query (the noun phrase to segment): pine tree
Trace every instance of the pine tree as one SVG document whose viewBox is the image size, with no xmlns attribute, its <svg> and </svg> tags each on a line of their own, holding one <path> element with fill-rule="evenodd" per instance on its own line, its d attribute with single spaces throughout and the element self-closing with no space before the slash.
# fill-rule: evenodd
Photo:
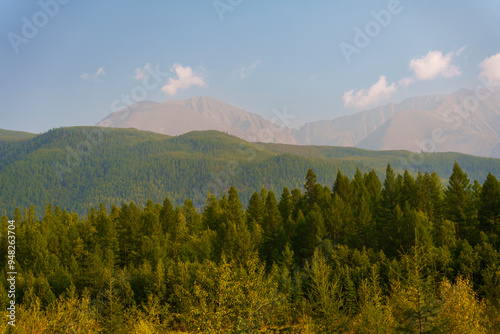
<svg viewBox="0 0 500 334">
<path fill-rule="evenodd" d="M 183 206 L 181 208 L 182 213 L 186 219 L 187 225 L 189 230 L 189 234 L 195 236 L 199 235 L 202 232 L 203 228 L 202 216 L 200 214 L 196 209 L 193 204 L 193 203 L 190 199 L 186 199 Z"/>
<path fill-rule="evenodd" d="M 168 234 L 166 233 L 171 233 L 171 226 L 175 223 L 176 215 L 175 211 L 168 197 L 165 197 L 162 208 L 161 208 L 159 216 L 159 221 L 161 225 L 163 233 Z"/>
<path fill-rule="evenodd" d="M 376 241 L 375 234 L 375 225 L 372 219 L 371 206 L 368 189 L 365 187 L 364 180 L 358 168 L 352 182 L 353 202 L 354 226 L 353 226 L 355 241 L 352 245 L 360 249 L 364 246 L 370 248 L 374 246 Z"/>
<path fill-rule="evenodd" d="M 116 255 L 118 254 L 118 235 L 114 220 L 109 217 L 103 204 L 101 203 L 97 212 L 94 222 L 96 231 L 97 241 L 106 254 L 106 262 L 110 265 L 114 265 Z"/>
<path fill-rule="evenodd" d="M 333 240 L 335 244 L 350 244 L 354 242 L 356 232 L 353 223 L 354 219 L 350 203 L 346 203 L 336 194 L 333 195 L 332 210 L 331 219 L 326 220 L 327 224 L 330 223 L 326 227 L 330 236 L 332 236 Z"/>
<path fill-rule="evenodd" d="M 467 175 L 455 161 L 452 173 L 449 180 L 449 184 L 445 191 L 446 217 L 456 223 L 458 237 L 470 237 L 472 232 L 471 227 L 473 215 L 473 201 L 471 184 Z"/>
<path fill-rule="evenodd" d="M 359 307 L 360 309 L 357 317 L 357 321 L 354 321 L 354 333 L 368 333 L 372 334 L 387 333 L 391 333 L 394 326 L 393 319 L 390 308 L 386 305 L 382 290 L 380 286 L 380 280 L 375 268 L 372 268 L 372 272 L 370 277 L 362 280 L 359 286 L 359 296 L 360 300 Z"/>
<path fill-rule="evenodd" d="M 500 231 L 500 182 L 490 173 L 489 173 L 483 185 L 480 197 L 479 218 L 481 230 L 490 233 L 494 232 L 498 234 Z"/>
<path fill-rule="evenodd" d="M 269 266 L 279 257 L 285 245 L 283 226 L 281 215 L 278 209 L 276 198 L 273 192 L 269 191 L 266 199 L 264 216 L 262 221 L 263 241 L 261 254 L 263 258 Z"/>
<path fill-rule="evenodd" d="M 364 182 L 365 186 L 367 189 L 371 199 L 372 203 L 371 211 L 374 212 L 376 211 L 376 207 L 381 195 L 382 185 L 375 171 L 372 169 L 370 172 L 364 175 Z"/>
<path fill-rule="evenodd" d="M 100 299 L 100 311 L 99 313 L 100 323 L 106 332 L 111 333 L 125 333 L 124 322 L 124 311 L 119 292 L 116 287 L 116 280 L 112 275 L 108 274 L 105 289 L 101 292 Z"/>
<path fill-rule="evenodd" d="M 397 255 L 401 244 L 401 233 L 403 213 L 399 205 L 400 199 L 400 194 L 398 180 L 395 176 L 394 172 L 389 163 L 386 170 L 386 175 L 380 203 L 380 210 L 377 219 L 377 230 L 379 247 L 383 248 L 386 254 L 391 257 Z"/>
<path fill-rule="evenodd" d="M 292 197 L 288 188 L 289 187 L 284 187 L 283 190 L 278 206 L 283 221 L 285 221 L 290 217 L 292 216 L 293 210 L 294 210 Z"/>
<path fill-rule="evenodd" d="M 182 251 L 187 242 L 188 238 L 188 229 L 186 220 L 184 216 L 180 210 L 176 210 L 176 218 L 175 222 L 172 227 L 170 238 L 172 250 L 172 256 L 174 260 L 178 260 L 178 258 L 182 253 Z"/>
<path fill-rule="evenodd" d="M 120 213 L 119 225 L 117 229 L 118 233 L 120 253 L 120 262 L 122 266 L 126 266 L 131 263 L 134 263 L 137 259 L 138 249 L 140 242 L 140 210 L 133 201 L 129 205 L 123 204 Z"/>
<path fill-rule="evenodd" d="M 297 217 L 299 210 L 302 210 L 300 206 L 301 203 L 303 199 L 303 196 L 300 190 L 296 188 L 294 188 L 291 193 L 292 195 L 292 202 L 294 210 L 293 209 L 292 219 L 297 219 Z"/>
<path fill-rule="evenodd" d="M 346 311 L 347 315 L 351 316 L 357 313 L 357 295 L 355 285 L 352 279 L 351 274 L 351 269 L 346 265 L 340 270 L 341 274 L 342 287 L 344 303 L 344 310 Z"/>
<path fill-rule="evenodd" d="M 249 201 L 249 204 L 246 210 L 246 221 L 249 228 L 252 224 L 252 222 L 259 223 L 257 224 L 262 224 L 262 220 L 264 216 L 264 214 L 265 208 L 260 196 L 257 192 L 254 192 Z"/>
<path fill-rule="evenodd" d="M 338 195 L 344 202 L 345 203 L 350 203 L 351 201 L 352 193 L 350 185 L 351 182 L 348 177 L 342 174 L 340 170 L 338 170 L 336 179 L 333 186 L 332 191 L 332 195 Z"/>
<path fill-rule="evenodd" d="M 321 251 L 315 250 L 310 267 L 306 267 L 306 271 L 308 272 L 310 281 L 309 286 L 309 294 L 313 307 L 316 320 L 316 328 L 317 332 L 326 333 L 332 333 L 339 332 L 343 329 L 346 320 L 342 310 L 344 304 L 341 293 L 339 279 L 333 276 L 332 268 L 328 264 Z"/>
<path fill-rule="evenodd" d="M 202 217 L 203 224 L 204 228 L 207 228 L 215 232 L 219 227 L 222 217 L 222 209 L 219 202 L 216 197 L 216 196 L 212 194 L 208 194 L 207 199 L 204 206 Z"/>
<path fill-rule="evenodd" d="M 305 194 L 304 196 L 305 202 L 302 208 L 304 212 L 308 212 L 309 209 L 313 207 L 314 204 L 320 204 L 319 200 L 321 191 L 321 185 L 317 181 L 317 177 L 313 170 L 309 169 L 306 176 L 306 181 L 304 185 L 305 190 Z"/>
<path fill-rule="evenodd" d="M 308 258 L 312 256 L 316 247 L 323 243 L 324 239 L 328 238 L 328 233 L 324 223 L 324 220 L 320 209 L 318 204 L 314 204 L 311 210 L 307 215 L 305 220 L 305 224 L 301 226 L 298 230 L 299 236 L 303 239 L 301 248 L 300 253 L 304 258 Z"/>
<path fill-rule="evenodd" d="M 244 221 L 243 218 L 242 204 L 240 202 L 238 193 L 235 188 L 231 186 L 228 192 L 228 196 L 227 201 L 228 204 L 226 212 L 226 219 L 234 222 L 237 227 L 241 227 Z"/>
<path fill-rule="evenodd" d="M 440 220 L 442 216 L 443 197 L 442 190 L 442 184 L 437 174 L 435 173 L 429 174 L 427 171 L 424 175 L 419 172 L 416 183 L 417 183 L 416 198 L 417 201 L 416 206 L 417 209 L 424 212 L 431 220 Z"/>
<path fill-rule="evenodd" d="M 395 319 L 397 324 L 395 329 L 400 332 L 409 333 L 441 333 L 444 326 L 443 320 L 438 317 L 441 305 L 439 300 L 434 296 L 432 287 L 433 283 L 424 273 L 427 263 L 425 256 L 420 246 L 414 246 L 411 251 L 403 256 L 403 264 L 405 269 L 405 273 L 392 283 L 391 305 Z"/>
<path fill-rule="evenodd" d="M 416 208 L 418 205 L 418 196 L 417 198 L 418 191 L 418 187 L 417 183 L 411 174 L 406 170 L 405 171 L 403 177 L 403 182 L 402 189 L 400 201 L 400 207 L 404 207 L 407 202 L 411 208 Z"/>
</svg>

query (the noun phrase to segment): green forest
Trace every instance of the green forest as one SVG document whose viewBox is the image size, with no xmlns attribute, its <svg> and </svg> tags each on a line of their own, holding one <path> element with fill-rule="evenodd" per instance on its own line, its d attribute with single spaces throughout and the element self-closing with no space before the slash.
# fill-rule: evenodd
<svg viewBox="0 0 500 334">
<path fill-rule="evenodd" d="M 237 185 L 228 187 L 223 194 L 207 194 L 200 212 L 189 198 L 177 205 L 169 196 L 160 201 L 124 202 L 116 201 L 114 205 L 96 204 L 84 216 L 48 202 L 41 213 L 34 208 L 14 209 L 1 219 L 0 243 L 3 251 L 8 246 L 7 227 L 9 218 L 15 220 L 17 281 L 16 292 L 17 311 L 15 329 L 1 321 L 2 330 L 23 333 L 427 333 L 500 333 L 500 183 L 491 172 L 479 182 L 472 180 L 459 163 L 450 164 L 450 177 L 444 182 L 437 173 L 398 171 L 387 164 L 381 178 L 376 170 L 354 169 L 350 175 L 339 170 L 330 184 L 321 180 L 313 167 L 304 173 L 299 184 L 290 183 L 275 193 L 276 185 L 254 192 L 244 201 Z M 1 258 L 0 307 L 7 316 L 7 256 Z M 30 155 L 29 145 L 44 145 L 27 140 L 24 153 Z M 4 158 L 18 161 L 5 146 Z M 159 139 L 159 146 L 168 144 L 170 140 Z M 193 146 L 189 138 L 178 138 Z M 228 142 L 217 137 L 222 147 Z M 281 175 L 279 170 L 263 171 Z M 50 142 L 43 149 L 52 150 Z"/>
<path fill-rule="evenodd" d="M 182 205 L 185 199 L 189 198 L 197 209 L 202 209 L 208 191 L 219 197 L 233 185 L 238 190 L 240 199 L 245 209 L 254 191 L 265 188 L 279 194 L 284 187 L 303 189 L 303 179 L 309 168 L 314 170 L 320 183 L 332 186 L 338 170 L 347 175 L 353 176 L 358 168 L 363 174 L 374 170 L 379 179 L 383 179 L 387 163 L 391 164 L 397 174 L 408 170 L 413 177 L 417 177 L 419 172 L 431 171 L 436 173 L 445 185 L 452 172 L 453 164 L 456 160 L 470 178 L 482 183 L 489 171 L 500 179 L 500 159 L 484 158 L 455 153 L 412 153 L 405 151 L 372 151 L 346 147 L 309 146 L 251 143 L 217 131 L 193 132 L 175 137 L 131 129 L 88 127 L 56 128 L 40 135 L 0 130 L 0 215 L 9 215 L 17 208 L 34 206 L 36 212 L 42 213 L 48 203 L 82 215 L 87 215 L 90 208 L 103 203 L 109 212 L 114 204 L 134 202 L 139 205 L 145 203 L 146 199 L 161 203 L 167 196 L 174 206 Z"/>
</svg>

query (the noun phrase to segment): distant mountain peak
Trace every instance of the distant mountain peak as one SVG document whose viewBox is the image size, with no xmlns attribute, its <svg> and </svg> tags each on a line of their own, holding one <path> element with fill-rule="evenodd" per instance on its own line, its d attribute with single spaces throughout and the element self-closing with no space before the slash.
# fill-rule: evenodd
<svg viewBox="0 0 500 334">
<path fill-rule="evenodd" d="M 215 130 L 228 133 L 250 142 L 269 142 L 290 144 L 344 146 L 355 146 L 363 148 L 384 150 L 393 149 L 402 149 L 412 151 L 421 151 L 425 149 L 438 152 L 453 151 L 484 156 L 500 157 L 500 94 L 491 95 L 486 99 L 478 99 L 477 110 L 469 110 L 470 106 L 460 113 L 456 107 L 465 105 L 468 96 L 476 96 L 475 91 L 462 89 L 450 94 L 440 94 L 408 98 L 398 103 L 392 103 L 334 119 L 307 123 L 297 129 L 279 128 L 259 115 L 247 112 L 210 96 L 195 97 L 182 100 L 169 100 L 163 103 L 144 101 L 109 115 L 96 125 L 126 128 L 130 127 L 170 135 L 178 135 L 193 131 Z M 436 138 L 436 128 L 443 130 L 443 139 Z"/>
<path fill-rule="evenodd" d="M 135 128 L 174 136 L 193 131 L 215 130 L 227 133 L 251 142 L 268 142 L 294 144 L 299 144 L 292 135 L 290 129 L 273 126 L 270 122 L 259 115 L 245 111 L 209 96 L 204 96 L 181 100 L 169 100 L 163 103 L 152 103 L 146 101 L 108 115 L 105 119 L 96 125 L 100 126 L 126 128 Z"/>
</svg>

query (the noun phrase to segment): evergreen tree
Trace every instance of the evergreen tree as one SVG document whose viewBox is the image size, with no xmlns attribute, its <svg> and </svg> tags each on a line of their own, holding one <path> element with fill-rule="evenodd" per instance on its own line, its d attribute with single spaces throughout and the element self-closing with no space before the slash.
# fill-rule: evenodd
<svg viewBox="0 0 500 334">
<path fill-rule="evenodd" d="M 269 190 L 265 205 L 265 213 L 262 222 L 263 238 L 263 242 L 261 254 L 266 263 L 270 266 L 273 260 L 277 260 L 285 245 L 286 241 L 284 234 L 281 215 L 278 209 L 276 198 L 273 192 Z"/>
<path fill-rule="evenodd" d="M 353 236 L 355 239 L 352 246 L 359 248 L 366 247 L 373 247 L 375 241 L 375 225 L 372 219 L 370 197 L 369 192 L 364 183 L 364 178 L 358 168 L 353 181 L 352 180 L 353 202 L 354 225 L 353 230 L 355 231 Z"/>
<path fill-rule="evenodd" d="M 168 197 L 165 197 L 162 208 L 161 209 L 159 215 L 159 221 L 161 225 L 163 233 L 168 234 L 166 233 L 171 233 L 171 227 L 174 223 L 176 218 L 176 214 L 174 209 Z"/>
<path fill-rule="evenodd" d="M 490 233 L 500 233 L 500 182 L 490 173 L 489 173 L 483 185 L 480 197 L 479 218 L 481 230 Z"/>
<path fill-rule="evenodd" d="M 359 286 L 360 304 L 359 308 L 358 321 L 354 323 L 354 333 L 368 333 L 372 334 L 385 333 L 391 333 L 394 326 L 394 320 L 392 316 L 390 308 L 386 305 L 382 290 L 380 286 L 379 277 L 375 270 L 373 270 L 370 277 L 362 280 Z"/>
<path fill-rule="evenodd" d="M 310 280 L 309 287 L 309 294 L 314 310 L 314 314 L 316 318 L 316 331 L 323 333 L 332 333 L 341 332 L 344 327 L 346 319 L 342 312 L 343 302 L 340 286 L 338 278 L 334 277 L 332 269 L 328 264 L 321 251 L 315 250 L 310 267 L 305 269 L 308 271 Z"/>
<path fill-rule="evenodd" d="M 378 221 L 377 226 L 378 242 L 380 247 L 384 246 L 384 252 L 390 257 L 397 255 L 401 245 L 402 227 L 402 223 L 403 213 L 399 205 L 400 199 L 400 194 L 398 181 L 395 176 L 394 172 L 389 163 L 386 170 L 386 176 L 382 193 L 380 205 L 380 210 L 377 219 Z"/>
<path fill-rule="evenodd" d="M 461 169 L 459 165 L 455 162 L 452 173 L 449 180 L 449 184 L 445 191 L 446 217 L 456 223 L 457 233 L 459 237 L 471 237 L 472 230 L 473 206 L 473 201 L 471 185 L 467 174 Z"/>
<path fill-rule="evenodd" d="M 242 204 L 240 202 L 238 193 L 235 188 L 231 186 L 228 192 L 228 196 L 227 201 L 228 205 L 226 211 L 226 219 L 234 222 L 238 227 L 242 226 L 244 221 L 243 218 Z"/>
<path fill-rule="evenodd" d="M 391 302 L 395 319 L 397 324 L 395 329 L 400 332 L 409 333 L 441 333 L 445 325 L 444 321 L 438 317 L 441 307 L 439 299 L 432 293 L 432 282 L 425 277 L 424 272 L 427 265 L 424 254 L 419 246 L 412 247 L 411 252 L 404 255 L 403 262 L 407 274 L 392 283 L 392 287 Z"/>
<path fill-rule="evenodd" d="M 321 191 L 321 185 L 317 181 L 317 177 L 313 170 L 309 169 L 306 176 L 306 181 L 304 185 L 305 190 L 303 210 L 304 212 L 308 212 L 309 209 L 313 207 L 314 204 L 319 204 L 320 195 Z"/>
<path fill-rule="evenodd" d="M 120 213 L 119 225 L 117 229 L 118 233 L 120 252 L 120 261 L 122 266 L 126 266 L 137 261 L 138 248 L 140 241 L 140 210 L 133 201 L 129 205 L 123 204 Z"/>
<path fill-rule="evenodd" d="M 418 184 L 410 173 L 406 169 L 403 176 L 403 182 L 400 201 L 400 207 L 404 207 L 407 202 L 411 208 L 416 208 L 418 205 Z"/>
<path fill-rule="evenodd" d="M 186 219 L 190 235 L 198 235 L 202 232 L 203 228 L 202 216 L 199 213 L 194 206 L 192 201 L 190 199 L 186 199 L 183 206 L 181 207 L 181 211 Z"/>
<path fill-rule="evenodd" d="M 290 216 L 291 218 L 294 208 L 292 197 L 288 188 L 289 187 L 284 187 L 280 199 L 278 206 L 283 221 L 286 221 Z"/>
<path fill-rule="evenodd" d="M 332 195 L 338 195 L 344 202 L 345 203 L 350 203 L 351 201 L 351 189 L 350 184 L 351 182 L 348 177 L 342 174 L 340 170 L 338 170 L 336 179 L 333 186 L 332 191 Z"/>
<path fill-rule="evenodd" d="M 215 231 L 218 229 L 221 222 L 222 216 L 222 209 L 219 202 L 216 197 L 212 194 L 208 194 L 207 199 L 204 206 L 202 218 L 204 228 L 209 228 L 210 230 Z"/>
<path fill-rule="evenodd" d="M 254 222 L 262 225 L 262 221 L 264 216 L 265 208 L 260 196 L 257 192 L 254 192 L 250 199 L 249 204 L 246 210 L 246 221 L 248 226 L 251 226 L 253 221 Z"/>
<path fill-rule="evenodd" d="M 100 299 L 100 322 L 104 330 L 109 333 L 125 333 L 124 322 L 124 311 L 119 292 L 116 287 L 116 279 L 110 274 L 106 279 L 106 288 L 101 292 Z"/>
</svg>

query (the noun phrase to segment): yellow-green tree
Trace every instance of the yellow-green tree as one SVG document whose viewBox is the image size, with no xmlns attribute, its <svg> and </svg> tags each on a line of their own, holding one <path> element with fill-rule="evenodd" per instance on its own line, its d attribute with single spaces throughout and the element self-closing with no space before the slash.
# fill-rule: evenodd
<svg viewBox="0 0 500 334">
<path fill-rule="evenodd" d="M 458 277 L 456 283 L 452 284 L 447 280 L 443 281 L 440 287 L 440 296 L 442 300 L 442 308 L 439 317 L 446 321 L 449 333 L 459 333 L 480 334 L 487 333 L 485 308 L 484 304 L 478 300 L 470 282 L 466 279 Z"/>
</svg>

